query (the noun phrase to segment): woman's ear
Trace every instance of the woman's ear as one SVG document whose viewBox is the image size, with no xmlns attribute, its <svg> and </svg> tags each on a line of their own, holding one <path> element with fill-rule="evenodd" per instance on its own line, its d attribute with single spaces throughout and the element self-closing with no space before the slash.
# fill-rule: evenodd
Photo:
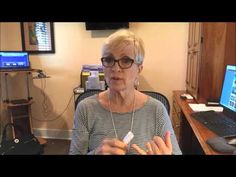
<svg viewBox="0 0 236 177">
<path fill-rule="evenodd" d="M 141 73 L 142 69 L 143 69 L 143 65 L 139 65 L 138 68 L 138 73 Z"/>
</svg>

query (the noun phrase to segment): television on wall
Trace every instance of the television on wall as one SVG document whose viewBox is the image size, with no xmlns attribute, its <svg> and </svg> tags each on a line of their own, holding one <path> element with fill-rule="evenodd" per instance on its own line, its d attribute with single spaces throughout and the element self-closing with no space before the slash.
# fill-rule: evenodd
<svg viewBox="0 0 236 177">
<path fill-rule="evenodd" d="M 86 30 L 110 30 L 124 28 L 129 28 L 129 23 L 127 22 L 118 22 L 114 23 L 108 22 L 104 23 L 106 22 L 86 22 L 85 24 Z"/>
</svg>

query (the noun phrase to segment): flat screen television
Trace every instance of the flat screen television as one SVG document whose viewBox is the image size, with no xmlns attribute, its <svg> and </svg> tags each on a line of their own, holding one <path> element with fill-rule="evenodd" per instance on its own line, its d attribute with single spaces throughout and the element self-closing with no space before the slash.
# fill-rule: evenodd
<svg viewBox="0 0 236 177">
<path fill-rule="evenodd" d="M 110 30 L 124 28 L 129 28 L 129 23 L 127 22 L 118 22 L 114 23 L 108 22 L 104 23 L 106 22 L 86 22 L 85 24 L 86 30 Z"/>
</svg>

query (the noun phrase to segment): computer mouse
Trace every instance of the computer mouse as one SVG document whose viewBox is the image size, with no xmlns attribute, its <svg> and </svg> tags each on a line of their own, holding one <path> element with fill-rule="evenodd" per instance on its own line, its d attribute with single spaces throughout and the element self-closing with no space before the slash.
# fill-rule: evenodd
<svg viewBox="0 0 236 177">
<path fill-rule="evenodd" d="M 234 138 L 230 140 L 229 139 L 228 144 L 232 145 L 236 145 L 236 138 Z"/>
</svg>

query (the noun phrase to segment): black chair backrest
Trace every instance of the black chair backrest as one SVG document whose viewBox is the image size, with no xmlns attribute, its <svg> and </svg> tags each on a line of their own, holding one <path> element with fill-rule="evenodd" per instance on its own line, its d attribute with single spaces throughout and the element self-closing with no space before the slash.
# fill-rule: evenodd
<svg viewBox="0 0 236 177">
<path fill-rule="evenodd" d="M 141 91 L 141 92 L 154 98 L 158 100 L 163 103 L 167 110 L 168 114 L 170 114 L 170 105 L 168 100 L 167 97 L 160 93 L 151 91 Z M 98 93 L 102 91 L 103 90 L 89 90 L 85 91 L 86 92 L 80 94 L 77 98 L 75 102 L 75 110 L 76 108 L 78 103 L 85 98 L 93 95 Z"/>
<path fill-rule="evenodd" d="M 158 92 L 148 91 L 141 91 L 141 92 L 154 98 L 158 100 L 163 103 L 167 110 L 168 114 L 170 114 L 170 105 L 168 100 L 167 97 L 162 94 Z"/>
<path fill-rule="evenodd" d="M 88 90 L 80 94 L 77 98 L 75 102 L 75 110 L 76 108 L 78 103 L 84 99 L 88 97 L 96 94 L 104 90 Z"/>
</svg>

